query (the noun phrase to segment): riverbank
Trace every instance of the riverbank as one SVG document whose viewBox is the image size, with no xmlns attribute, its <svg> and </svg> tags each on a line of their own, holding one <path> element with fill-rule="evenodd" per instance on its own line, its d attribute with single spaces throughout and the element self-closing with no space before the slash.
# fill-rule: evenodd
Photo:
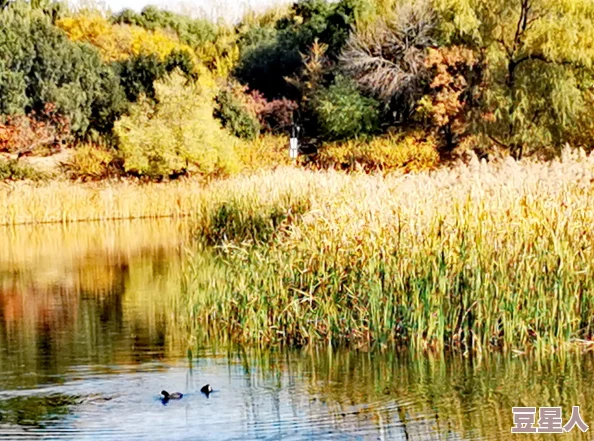
<svg viewBox="0 0 594 441">
<path fill-rule="evenodd" d="M 201 253 L 187 270 L 188 319 L 197 332 L 219 332 L 240 343 L 301 345 L 316 342 L 346 343 L 358 346 L 406 345 L 422 349 L 458 348 L 477 352 L 493 349 L 523 350 L 529 347 L 558 350 L 575 341 L 589 342 L 593 337 L 594 235 L 590 226 L 594 215 L 594 157 L 564 155 L 564 159 L 550 163 L 515 162 L 510 160 L 497 164 L 478 163 L 414 175 L 389 176 L 284 170 L 219 184 L 199 223 L 202 236 L 209 245 L 216 245 L 222 264 L 217 271 L 203 271 Z"/>
<path fill-rule="evenodd" d="M 198 212 L 204 190 L 204 183 L 197 180 L 180 180 L 167 183 L 149 183 L 141 184 L 130 181 L 107 181 L 96 183 L 78 183 L 57 180 L 42 183 L 14 182 L 0 184 L 0 225 L 9 225 L 47 223 L 64 223 L 86 221 L 103 221 L 121 219 L 129 219 L 195 216 Z"/>
<path fill-rule="evenodd" d="M 557 350 L 572 342 L 589 345 L 594 333 L 592 293 L 594 289 L 594 234 L 590 228 L 594 214 L 594 157 L 568 153 L 554 162 L 479 162 L 415 174 L 380 175 L 306 170 L 289 166 L 205 183 L 191 180 L 143 184 L 121 181 L 83 184 L 57 181 L 41 184 L 15 183 L 1 187 L 2 224 L 85 221 L 131 218 L 187 217 L 201 249 L 185 267 L 184 293 L 179 302 L 183 318 L 192 333 L 224 334 L 232 342 L 261 345 L 275 344 L 346 343 L 359 347 L 401 345 L 425 349 L 459 348 L 478 352 L 494 348 L 524 351 L 528 347 Z"/>
</svg>

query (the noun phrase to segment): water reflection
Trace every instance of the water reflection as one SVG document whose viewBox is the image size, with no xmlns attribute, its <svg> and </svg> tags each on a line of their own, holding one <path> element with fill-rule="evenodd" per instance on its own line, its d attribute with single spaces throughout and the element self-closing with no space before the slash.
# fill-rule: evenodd
<svg viewBox="0 0 594 441">
<path fill-rule="evenodd" d="M 181 248 L 187 235 L 188 227 L 168 222 L 146 224 L 129 222 L 114 224 L 80 224 L 68 227 L 44 226 L 33 228 L 6 229 L 0 232 L 0 249 L 9 250 L 0 256 L 0 373 L 0 388 L 28 387 L 42 382 L 60 382 L 62 373 L 75 364 L 104 364 L 136 362 L 163 358 L 176 351 L 168 342 L 172 297 L 179 293 Z"/>
<path fill-rule="evenodd" d="M 594 393 L 591 377 L 594 370 L 594 357 L 573 355 L 542 360 L 493 354 L 478 361 L 457 356 L 414 356 L 393 351 L 369 352 L 307 348 L 296 351 L 258 351 L 218 346 L 213 340 L 194 352 L 191 360 L 184 357 L 187 344 L 183 330 L 177 326 L 172 307 L 181 290 L 180 264 L 189 232 L 187 225 L 164 221 L 12 228 L 0 230 L 0 287 L 0 438 L 24 439 L 269 440 L 283 439 L 306 440 L 506 440 L 511 438 L 512 406 L 562 406 L 566 421 L 573 405 L 578 405 L 587 424 L 594 426 L 594 403 L 587 398 Z M 524 439 L 590 439 L 576 429 L 567 435 L 526 435 Z M 182 400 L 162 404 L 159 394 L 162 389 L 185 392 Z M 208 382 L 215 390 L 208 398 L 199 389 Z"/>
</svg>

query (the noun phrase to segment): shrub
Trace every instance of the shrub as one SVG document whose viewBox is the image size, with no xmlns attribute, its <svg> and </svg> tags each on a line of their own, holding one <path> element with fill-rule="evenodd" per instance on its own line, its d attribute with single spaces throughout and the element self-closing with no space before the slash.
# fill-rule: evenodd
<svg viewBox="0 0 594 441">
<path fill-rule="evenodd" d="M 223 126 L 233 135 L 244 139 L 255 139 L 258 135 L 260 131 L 260 125 L 254 113 L 249 110 L 245 104 L 241 102 L 239 98 L 235 96 L 232 90 L 227 89 L 221 91 L 216 98 L 216 104 L 214 116 L 220 120 Z"/>
<path fill-rule="evenodd" d="M 54 105 L 50 104 L 46 104 L 44 110 L 39 114 L 34 111 L 28 115 L 24 115 L 8 116 L 4 118 L 4 122 L 0 122 L 0 151 L 11 153 L 16 153 L 19 157 L 26 154 L 32 153 L 41 148 L 48 147 L 51 149 L 59 149 L 71 139 L 70 124 L 68 119 L 58 114 Z"/>
<path fill-rule="evenodd" d="M 263 131 L 276 134 L 286 132 L 294 119 L 294 113 L 298 108 L 297 102 L 285 98 L 272 100 L 267 100 L 261 92 L 257 91 L 252 91 L 249 97 L 248 106 L 255 112 L 257 116 Z"/>
<path fill-rule="evenodd" d="M 99 145 L 86 144 L 77 147 L 73 154 L 64 165 L 64 170 L 70 179 L 79 179 L 84 181 L 93 180 L 99 180 L 109 177 L 113 170 L 114 155 L 104 147 Z"/>
<path fill-rule="evenodd" d="M 379 103 L 374 99 L 361 95 L 354 82 L 342 76 L 338 76 L 335 81 L 329 88 L 320 90 L 314 97 L 314 112 L 322 135 L 328 139 L 347 139 L 374 133 L 379 127 Z"/>
<path fill-rule="evenodd" d="M 218 94 L 216 116 L 220 119 L 225 127 L 230 128 L 233 134 L 244 139 L 253 139 L 261 131 L 278 134 L 286 131 L 293 121 L 293 114 L 298 108 L 297 103 L 286 98 L 269 100 L 260 92 L 256 90 L 248 92 L 248 87 L 233 80 L 228 82 L 227 88 Z M 233 124 L 232 120 L 241 122 L 241 124 Z"/>
<path fill-rule="evenodd" d="M 40 181 L 48 179 L 48 175 L 27 164 L 23 164 L 17 160 L 4 160 L 0 159 L 0 181 L 9 180 L 17 181 L 18 180 L 25 180 Z"/>
<path fill-rule="evenodd" d="M 405 172 L 409 172 L 432 169 L 438 166 L 439 158 L 436 140 L 432 137 L 426 137 L 420 133 L 413 133 L 409 134 L 391 135 L 374 138 L 369 141 L 354 140 L 346 142 L 330 144 L 321 149 L 316 159 L 317 166 L 328 168 L 336 168 L 353 171 L 361 168 L 366 171 L 374 171 L 378 170 L 386 172 L 397 170 Z"/>
<path fill-rule="evenodd" d="M 244 169 L 254 171 L 265 169 L 271 169 L 283 165 L 287 165 L 293 161 L 289 157 L 288 149 L 289 147 L 289 139 L 287 135 L 281 136 L 270 134 L 264 134 L 251 141 L 239 143 L 237 150 L 238 156 Z"/>
<path fill-rule="evenodd" d="M 130 115 L 122 117 L 115 125 L 114 129 L 119 139 L 119 151 L 125 171 L 155 179 L 190 173 L 198 173 L 203 175 L 224 174 L 232 172 L 238 168 L 234 150 L 234 139 L 224 131 L 217 120 L 213 117 L 214 93 L 202 77 L 199 82 L 188 81 L 178 70 L 155 84 L 156 103 L 152 104 L 144 97 L 131 107 Z"/>
</svg>

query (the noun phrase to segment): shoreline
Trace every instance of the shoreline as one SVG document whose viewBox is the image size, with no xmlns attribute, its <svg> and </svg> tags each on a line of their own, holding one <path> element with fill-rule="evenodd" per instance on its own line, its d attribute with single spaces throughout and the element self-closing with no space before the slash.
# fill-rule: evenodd
<svg viewBox="0 0 594 441">
<path fill-rule="evenodd" d="M 136 183 L 129 181 L 111 181 L 80 183 L 61 180 L 56 180 L 43 183 L 18 182 L 0 185 L 0 226 L 47 224 L 62 224 L 78 222 L 93 222 L 138 219 L 179 218 L 192 217 L 198 212 L 207 185 L 197 180 L 178 181 L 166 183 Z"/>
</svg>

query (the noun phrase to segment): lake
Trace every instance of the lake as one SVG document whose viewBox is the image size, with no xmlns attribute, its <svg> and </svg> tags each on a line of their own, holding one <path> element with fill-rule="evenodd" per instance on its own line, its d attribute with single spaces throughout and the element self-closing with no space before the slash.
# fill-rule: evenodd
<svg viewBox="0 0 594 441">
<path fill-rule="evenodd" d="M 171 221 L 131 221 L 123 222 L 9 227 L 0 229 L 0 438 L 20 440 L 113 440 L 427 440 L 590 439 L 589 431 L 584 434 L 577 428 L 563 435 L 511 435 L 513 406 L 562 406 L 564 424 L 569 417 L 572 406 L 580 406 L 584 422 L 594 425 L 594 358 L 591 353 L 558 355 L 543 359 L 525 355 L 482 354 L 481 358 L 452 354 L 414 354 L 393 350 L 364 351 L 319 347 L 267 351 L 223 345 L 214 341 L 197 343 L 178 322 L 175 306 L 182 290 L 181 264 L 192 244 L 189 224 Z M 184 398 L 163 403 L 159 393 L 163 390 L 184 392 Z M 204 384 L 210 384 L 215 391 L 207 397 L 199 391 Z"/>
</svg>

